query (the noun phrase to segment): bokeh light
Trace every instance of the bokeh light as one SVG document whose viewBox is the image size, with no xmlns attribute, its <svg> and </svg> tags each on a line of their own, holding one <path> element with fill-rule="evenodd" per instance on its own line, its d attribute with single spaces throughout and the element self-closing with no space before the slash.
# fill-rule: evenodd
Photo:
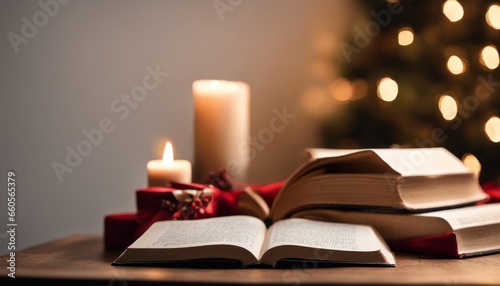
<svg viewBox="0 0 500 286">
<path fill-rule="evenodd" d="M 488 25 L 495 29 L 500 29 L 500 5 L 496 4 L 491 4 L 493 5 L 490 5 L 486 13 L 485 18 Z"/>
<path fill-rule="evenodd" d="M 481 170 L 481 165 L 478 159 L 472 154 L 466 153 L 462 158 L 462 160 L 465 166 L 473 172 L 476 176 L 478 178 Z"/>
<path fill-rule="evenodd" d="M 455 75 L 461 74 L 461 73 L 465 72 L 466 68 L 466 64 L 465 63 L 462 59 L 455 55 L 451 55 L 453 56 L 450 56 L 447 62 L 447 67 L 450 72 Z"/>
<path fill-rule="evenodd" d="M 383 100 L 387 102 L 389 102 L 393 101 L 397 97 L 398 91 L 398 84 L 392 79 L 388 77 L 384 77 L 378 81 L 377 90 L 378 97 Z"/>
<path fill-rule="evenodd" d="M 464 10 L 462 6 L 458 1 L 454 0 L 447 0 L 443 5 L 442 9 L 445 16 L 452 22 L 456 22 L 462 19 L 464 15 Z"/>
<path fill-rule="evenodd" d="M 408 27 L 404 27 L 400 29 L 398 35 L 398 41 L 399 45 L 403 46 L 407 46 L 411 44 L 414 40 L 414 34 L 412 29 Z"/>
<path fill-rule="evenodd" d="M 491 45 L 488 45 L 481 50 L 480 55 L 480 60 L 481 64 L 491 70 L 495 69 L 499 66 L 500 62 L 499 54 L 498 51 L 495 46 Z"/>
<path fill-rule="evenodd" d="M 446 120 L 452 120 L 456 117 L 458 109 L 457 103 L 455 99 L 451 96 L 445 94 L 440 97 L 438 105 L 443 117 Z"/>
<path fill-rule="evenodd" d="M 346 102 L 350 100 L 352 98 L 353 94 L 353 87 L 351 83 L 348 79 L 342 77 L 337 79 L 332 83 L 330 90 L 331 93 L 335 99 L 342 102 Z"/>
<path fill-rule="evenodd" d="M 496 116 L 493 116 L 489 118 L 489 119 L 485 124 L 484 129 L 488 139 L 495 143 L 496 143 L 500 142 L 500 118 Z"/>
</svg>

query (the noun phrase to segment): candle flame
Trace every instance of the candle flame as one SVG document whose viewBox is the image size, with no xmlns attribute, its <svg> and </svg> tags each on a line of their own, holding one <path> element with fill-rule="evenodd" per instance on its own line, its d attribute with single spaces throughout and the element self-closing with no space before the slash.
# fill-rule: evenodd
<svg viewBox="0 0 500 286">
<path fill-rule="evenodd" d="M 168 141 L 165 146 L 164 152 L 163 155 L 163 163 L 167 165 L 173 165 L 174 160 L 173 153 L 173 149 L 172 145 L 170 141 Z"/>
</svg>

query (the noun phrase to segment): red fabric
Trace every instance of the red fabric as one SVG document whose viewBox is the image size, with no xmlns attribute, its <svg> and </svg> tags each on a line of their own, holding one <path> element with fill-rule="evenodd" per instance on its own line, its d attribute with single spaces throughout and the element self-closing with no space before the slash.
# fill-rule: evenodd
<svg viewBox="0 0 500 286">
<path fill-rule="evenodd" d="M 488 202 L 493 203 L 500 202 L 500 186 L 493 182 L 490 182 L 483 185 L 482 186 L 483 190 L 490 196 L 490 201 Z"/>
<path fill-rule="evenodd" d="M 137 226 L 137 218 L 135 213 L 121 213 L 115 214 L 107 215 L 104 220 L 104 246 L 106 250 L 122 250 L 128 247 L 130 244 L 134 242 L 134 234 L 136 230 Z"/>
<path fill-rule="evenodd" d="M 193 184 L 183 184 L 173 182 L 171 187 L 151 187 L 140 189 L 136 191 L 136 197 L 137 213 L 126 213 L 109 215 L 105 217 L 104 228 L 104 232 L 105 248 L 109 250 L 121 250 L 126 248 L 136 239 L 141 235 L 155 222 L 165 220 L 182 219 L 182 216 L 177 212 L 170 211 L 163 205 L 164 201 L 177 202 L 172 191 L 177 189 L 187 189 L 202 190 L 208 187 L 206 185 L 191 183 Z M 238 214 L 238 205 L 239 197 L 244 192 L 240 190 L 226 191 L 222 191 L 212 186 L 212 200 L 206 208 L 204 213 L 198 213 L 194 215 L 194 219 Z M 285 182 L 279 182 L 266 185 L 250 185 L 257 193 L 261 195 L 270 208 L 272 205 L 273 201 Z"/>
<path fill-rule="evenodd" d="M 213 200 L 207 209 L 207 213 L 212 217 L 234 215 L 238 214 L 238 203 L 240 195 L 244 192 L 236 190 L 230 191 L 222 191 L 215 189 Z"/>
<path fill-rule="evenodd" d="M 270 208 L 271 208 L 275 198 L 285 183 L 285 181 L 282 181 L 278 182 L 265 185 L 249 185 L 249 187 L 253 189 L 255 191 L 262 197 L 269 207 Z"/>
<path fill-rule="evenodd" d="M 462 257 L 464 255 L 458 253 L 457 241 L 455 233 L 451 232 L 448 232 L 440 235 L 423 237 L 403 240 L 398 241 L 388 242 L 388 243 L 392 250 L 396 251 L 400 251 L 439 256 L 458 258 Z"/>
<path fill-rule="evenodd" d="M 138 226 L 135 233 L 135 239 L 141 235 L 155 222 L 164 220 L 183 219 L 179 212 L 171 213 L 161 206 L 164 200 L 175 202 L 176 200 L 172 192 L 176 189 L 182 189 L 201 190 L 207 188 L 207 186 L 196 184 L 181 184 L 173 183 L 171 187 L 152 187 L 141 189 L 136 191 L 136 195 Z M 212 199 L 210 203 L 206 208 L 204 213 L 195 214 L 193 219 L 232 215 L 238 214 L 238 200 L 243 191 L 221 191 L 215 187 L 211 187 L 212 191 Z"/>
</svg>

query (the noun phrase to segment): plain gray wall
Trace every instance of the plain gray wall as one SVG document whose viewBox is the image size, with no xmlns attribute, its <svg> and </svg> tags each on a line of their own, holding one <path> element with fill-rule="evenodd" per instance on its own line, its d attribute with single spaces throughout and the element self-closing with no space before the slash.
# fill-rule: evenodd
<svg viewBox="0 0 500 286">
<path fill-rule="evenodd" d="M 324 36 L 329 35 L 332 44 L 340 32 L 345 18 L 345 1 L 268 1 L 264 0 L 222 1 L 240 4 L 219 16 L 211 0 L 139 1 L 73 1 L 58 7 L 58 12 L 44 20 L 38 1 L 2 1 L 0 5 L 1 167 L 4 184 L 0 193 L 1 216 L 0 253 L 6 253 L 6 176 L 8 169 L 17 171 L 17 247 L 22 248 L 74 233 L 102 233 L 104 215 L 111 213 L 135 210 L 135 189 L 146 186 L 146 164 L 148 160 L 159 158 L 166 138 L 174 140 L 177 158 L 193 160 L 193 105 L 191 85 L 194 80 L 208 78 L 246 81 L 251 87 L 251 134 L 256 137 L 261 129 L 268 127 L 274 108 L 281 110 L 286 106 L 289 112 L 297 115 L 283 131 L 274 135 L 274 139 L 252 160 L 249 181 L 253 183 L 267 183 L 286 178 L 304 159 L 301 155 L 303 148 L 318 145 L 317 124 L 301 107 L 301 94 L 314 82 L 322 79 L 313 72 L 319 63 L 328 67 L 332 59 L 329 53 L 324 54 Z M 71 172 L 62 175 L 62 182 L 57 177 L 52 166 L 55 161 L 65 164 L 66 145 L 74 149 L 85 137 L 81 131 L 97 128 L 106 117 L 115 127 Z M 113 111 L 111 103 L 141 84 L 149 66 L 170 74 L 127 115 Z M 23 16 L 32 23 L 34 15 L 40 27 L 15 49 L 11 43 L 9 32 L 23 37 Z M 41 3 L 56 3 L 50 0 Z"/>
</svg>

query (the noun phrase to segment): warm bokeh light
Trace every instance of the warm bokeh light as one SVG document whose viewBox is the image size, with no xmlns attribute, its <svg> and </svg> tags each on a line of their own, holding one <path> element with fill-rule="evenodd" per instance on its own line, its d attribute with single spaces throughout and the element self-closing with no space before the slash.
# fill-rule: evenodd
<svg viewBox="0 0 500 286">
<path fill-rule="evenodd" d="M 487 136 L 491 141 L 496 143 L 500 142 L 500 118 L 496 116 L 493 116 L 489 118 L 489 119 L 486 123 L 484 129 Z"/>
<path fill-rule="evenodd" d="M 341 77 L 334 81 L 332 85 L 331 86 L 330 90 L 333 97 L 339 101 L 344 102 L 348 101 L 352 98 L 353 94 L 353 87 L 351 83 L 348 79 Z"/>
<path fill-rule="evenodd" d="M 452 96 L 448 95 L 442 95 L 439 100 L 438 104 L 440 112 L 441 112 L 444 119 L 450 121 L 448 120 L 452 120 L 456 117 L 458 109 L 457 103 L 455 99 Z"/>
<path fill-rule="evenodd" d="M 460 20 L 463 18 L 464 14 L 464 10 L 462 6 L 458 1 L 454 0 L 447 0 L 443 5 L 442 9 L 444 14 L 451 22 L 455 22 Z"/>
<path fill-rule="evenodd" d="M 367 94 L 368 90 L 368 85 L 366 81 L 361 79 L 357 79 L 352 82 L 353 89 L 353 93 L 352 100 L 357 100 L 362 98 Z"/>
<path fill-rule="evenodd" d="M 456 75 L 460 74 L 464 72 L 466 68 L 465 62 L 462 59 L 455 55 L 452 55 L 448 60 L 447 65 L 448 69 L 451 73 Z"/>
<path fill-rule="evenodd" d="M 476 176 L 478 178 L 481 170 L 481 165 L 478 159 L 472 154 L 465 154 L 462 158 L 462 160 L 465 166 L 471 170 Z"/>
<path fill-rule="evenodd" d="M 333 67 L 332 65 L 327 59 L 318 57 L 318 58 L 311 63 L 310 68 L 311 74 L 315 79 L 322 80 L 328 80 L 331 78 L 331 74 L 334 73 Z"/>
<path fill-rule="evenodd" d="M 392 79 L 388 77 L 384 77 L 378 81 L 377 90 L 378 97 L 383 100 L 387 102 L 391 102 L 392 101 L 397 97 L 398 91 L 398 84 Z"/>
<path fill-rule="evenodd" d="M 407 46 L 411 44 L 413 42 L 414 38 L 414 34 L 412 29 L 408 27 L 404 27 L 400 29 L 398 35 L 398 41 L 399 45 L 403 46 Z"/>
<path fill-rule="evenodd" d="M 331 106 L 331 101 L 326 91 L 322 88 L 318 86 L 310 86 L 302 96 L 301 101 L 303 108 L 310 114 L 314 116 L 321 116 L 325 114 Z"/>
<path fill-rule="evenodd" d="M 495 69 L 499 66 L 500 62 L 499 54 L 495 46 L 491 45 L 488 45 L 481 50 L 480 55 L 480 62 L 486 67 L 491 70 Z"/>
<path fill-rule="evenodd" d="M 491 4 L 493 5 L 490 5 L 486 13 L 485 18 L 487 23 L 493 28 L 499 30 L 500 28 L 500 5 L 496 4 Z"/>
</svg>

